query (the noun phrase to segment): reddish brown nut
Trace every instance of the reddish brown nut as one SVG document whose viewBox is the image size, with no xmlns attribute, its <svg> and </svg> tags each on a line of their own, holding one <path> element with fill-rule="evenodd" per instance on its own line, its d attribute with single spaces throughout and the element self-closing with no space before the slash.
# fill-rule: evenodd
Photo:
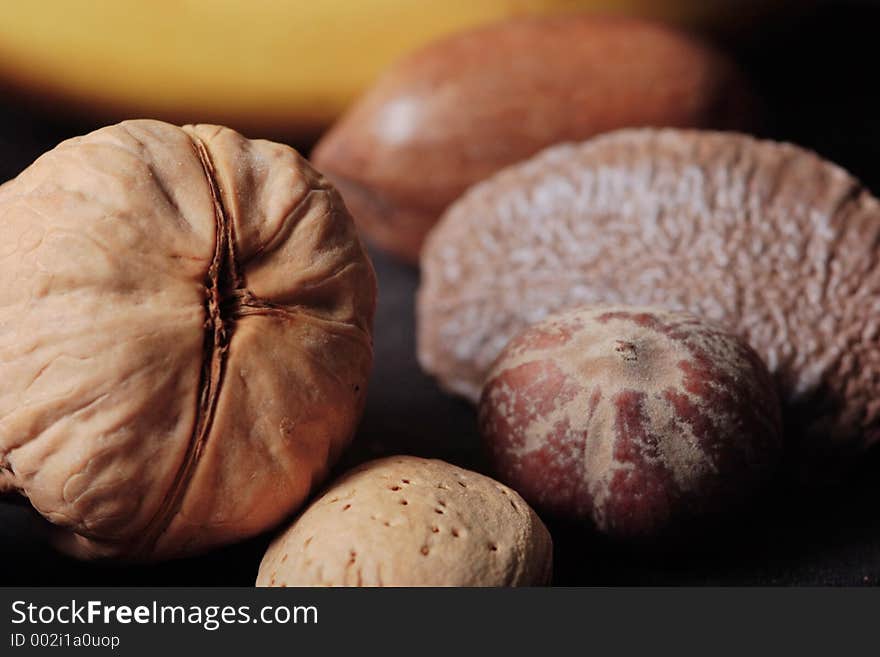
<svg viewBox="0 0 880 657">
<path fill-rule="evenodd" d="M 841 168 L 795 146 L 764 141 L 737 134 L 672 130 L 623 130 L 579 144 L 557 146 L 474 187 L 451 207 L 425 246 L 418 302 L 418 353 L 421 364 L 447 388 L 476 400 L 490 365 L 512 335 L 553 312 L 591 303 L 621 303 L 683 309 L 721 323 L 746 339 L 761 356 L 781 388 L 792 463 L 819 477 L 880 439 L 880 266 L 876 246 L 880 241 L 880 201 Z"/>
<path fill-rule="evenodd" d="M 493 366 L 480 401 L 480 429 L 501 479 L 535 506 L 559 516 L 587 520 L 603 532 L 618 537 L 653 537 L 687 524 L 696 517 L 730 508 L 756 490 L 776 465 L 781 451 L 781 424 L 779 403 L 772 379 L 757 354 L 744 341 L 710 323 L 686 313 L 647 308 L 591 306 L 556 315 L 523 331 L 507 346 Z"/>
<path fill-rule="evenodd" d="M 349 441 L 362 411 L 372 358 L 371 327 L 376 294 L 374 273 L 338 193 L 291 148 L 266 141 L 252 141 L 227 128 L 205 125 L 178 127 L 156 121 L 127 121 L 60 144 L 0 189 L 0 468 L 0 490 L 17 489 L 48 519 L 61 527 L 62 544 L 75 555 L 154 559 L 193 553 L 266 530 L 296 509 Z"/>
<path fill-rule="evenodd" d="M 687 35 L 667 27 L 636 19 L 568 15 L 520 18 L 461 33 L 430 46 L 399 62 L 329 131 L 313 152 L 314 162 L 336 183 L 361 230 L 381 248 L 415 264 L 424 238 L 446 207 L 474 183 L 555 143 L 579 141 L 605 131 L 632 126 L 743 128 L 751 124 L 748 95 L 740 77 L 726 58 Z"/>
</svg>

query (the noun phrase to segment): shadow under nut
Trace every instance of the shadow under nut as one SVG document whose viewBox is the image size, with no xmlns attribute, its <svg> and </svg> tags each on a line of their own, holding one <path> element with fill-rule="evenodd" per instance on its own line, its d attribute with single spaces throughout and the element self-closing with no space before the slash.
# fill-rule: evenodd
<svg viewBox="0 0 880 657">
<path fill-rule="evenodd" d="M 515 491 L 485 476 L 439 461 L 407 456 L 396 456 L 373 461 L 358 467 L 330 485 L 270 546 L 261 563 L 256 586 L 515 586 L 548 585 L 552 570 L 552 541 L 543 523 Z"/>
<path fill-rule="evenodd" d="M 344 199 L 366 236 L 383 248 L 410 262 L 417 264 L 422 241 L 444 210 L 472 184 L 555 143 L 581 140 L 622 127 L 655 126 L 746 129 L 755 122 L 755 109 L 745 81 L 725 57 L 695 39 L 671 28 L 637 19 L 568 15 L 560 17 L 523 17 L 479 28 L 446 38 L 399 61 L 320 140 L 311 157 L 318 167 L 342 182 Z"/>
<path fill-rule="evenodd" d="M 880 202 L 843 169 L 795 146 L 764 141 L 729 133 L 647 129 L 620 131 L 579 144 L 554 147 L 479 184 L 449 209 L 425 247 L 417 305 L 419 361 L 446 388 L 476 401 L 488 368 L 513 334 L 555 311 L 589 303 L 622 303 L 688 310 L 723 324 L 745 338 L 764 360 L 780 387 L 792 460 L 826 469 L 874 443 L 880 435 L 880 371 L 878 356 L 880 296 Z"/>
<path fill-rule="evenodd" d="M 338 193 L 290 147 L 247 139 L 227 128 L 205 125 L 178 127 L 156 121 L 127 121 L 59 144 L 0 190 L 0 278 L 11 283 L 0 292 L 0 484 L 17 490 L 58 527 L 58 544 L 77 556 L 151 560 L 194 553 L 264 531 L 296 509 L 350 440 L 363 407 L 372 360 L 371 333 L 376 291 L 373 270 Z"/>
</svg>

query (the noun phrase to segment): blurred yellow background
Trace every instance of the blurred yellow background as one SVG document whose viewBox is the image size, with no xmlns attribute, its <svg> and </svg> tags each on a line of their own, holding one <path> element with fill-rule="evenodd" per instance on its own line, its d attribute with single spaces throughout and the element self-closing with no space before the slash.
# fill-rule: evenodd
<svg viewBox="0 0 880 657">
<path fill-rule="evenodd" d="M 150 116 L 177 121 L 199 120 L 304 133 L 324 127 L 396 57 L 442 35 L 480 23 L 520 14 L 585 10 L 652 16 L 693 27 L 727 27 L 767 2 L 682 0 L 291 0 L 44 0 L 37 2 L 7 3 L 0 15 L 0 84 L 43 100 L 70 103 L 106 116 Z"/>
</svg>

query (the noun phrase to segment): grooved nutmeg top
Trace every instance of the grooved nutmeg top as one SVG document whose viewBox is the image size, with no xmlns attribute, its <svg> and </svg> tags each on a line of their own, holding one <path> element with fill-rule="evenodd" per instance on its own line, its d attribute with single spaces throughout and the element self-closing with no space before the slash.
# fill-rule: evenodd
<svg viewBox="0 0 880 657">
<path fill-rule="evenodd" d="M 653 126 L 730 129 L 746 129 L 754 122 L 749 92 L 734 66 L 722 55 L 688 35 L 661 24 L 633 18 L 603 17 L 583 13 L 546 17 L 520 17 L 470 30 L 441 40 L 399 61 L 374 85 L 318 143 L 312 159 L 337 184 L 360 227 L 377 245 L 415 264 L 426 235 L 448 205 L 474 183 L 553 144 L 586 139 L 600 133 L 624 127 Z"/>
<path fill-rule="evenodd" d="M 532 510 L 515 491 L 485 476 L 440 461 L 407 456 L 395 456 L 363 464 L 331 485 L 294 523 L 271 544 L 260 566 L 256 586 L 522 586 L 550 584 L 552 565 L 552 543 L 546 528 Z"/>
<path fill-rule="evenodd" d="M 525 329 L 508 344 L 491 369 L 480 400 L 480 428 L 499 476 L 538 508 L 590 523 L 604 533 L 626 538 L 651 538 L 688 525 L 698 516 L 728 510 L 755 492 L 778 464 L 782 446 L 781 416 L 775 385 L 760 358 L 742 339 L 694 315 L 653 308 L 599 305 L 582 307 L 554 315 Z"/>
<path fill-rule="evenodd" d="M 177 127 L 154 120 L 127 121 L 59 144 L 0 190 L 0 403 L 0 488 L 19 490 L 47 518 L 58 525 L 61 546 L 77 555 L 156 559 L 195 552 L 265 530 L 294 511 L 350 439 L 363 406 L 372 357 L 371 328 L 376 293 L 373 270 L 338 193 L 290 147 L 246 138 L 229 129 L 205 125 Z"/>
<path fill-rule="evenodd" d="M 797 457 L 824 467 L 877 441 L 880 434 L 880 202 L 844 170 L 800 148 L 729 133 L 646 129 L 620 131 L 585 142 L 554 147 L 477 185 L 449 209 L 426 245 L 418 304 L 418 353 L 421 364 L 448 389 L 476 400 L 488 368 L 510 338 L 526 326 L 564 308 L 602 302 L 686 309 L 732 328 L 756 349 L 781 387 L 789 439 Z"/>
</svg>

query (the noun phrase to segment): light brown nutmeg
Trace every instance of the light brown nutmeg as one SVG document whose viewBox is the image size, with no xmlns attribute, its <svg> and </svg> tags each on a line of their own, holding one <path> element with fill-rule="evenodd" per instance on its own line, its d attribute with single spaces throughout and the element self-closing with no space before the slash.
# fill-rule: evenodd
<svg viewBox="0 0 880 657">
<path fill-rule="evenodd" d="M 271 544 L 260 566 L 256 586 L 522 586 L 550 584 L 552 565 L 552 541 L 540 519 L 515 491 L 485 476 L 440 461 L 407 456 L 396 456 L 365 463 L 331 485 L 294 523 Z"/>
<path fill-rule="evenodd" d="M 399 61 L 354 105 L 321 140 L 312 154 L 314 162 L 336 183 L 361 230 L 381 248 L 415 265 L 425 237 L 447 206 L 474 183 L 553 144 L 586 139 L 600 133 L 626 127 L 655 126 L 730 129 L 747 129 L 753 125 L 755 112 L 746 83 L 727 58 L 691 36 L 664 25 L 633 18 L 572 14 L 553 17 L 521 17 L 467 31 L 437 42 Z"/>
<path fill-rule="evenodd" d="M 203 125 L 178 127 L 152 120 L 127 121 L 62 143 L 0 189 L 0 397 L 0 488 L 17 490 L 58 527 L 61 546 L 78 556 L 151 560 L 189 554 L 264 531 L 295 510 L 351 438 L 362 410 L 372 361 L 371 328 L 376 292 L 374 273 L 338 192 L 289 146 L 246 138 L 227 128 Z"/>
<path fill-rule="evenodd" d="M 480 429 L 499 476 L 539 509 L 592 526 L 605 534 L 628 539 L 654 539 L 694 525 L 697 518 L 731 509 L 759 490 L 773 472 L 782 454 L 781 412 L 774 383 L 761 359 L 741 338 L 691 314 L 651 308 L 596 305 L 559 313 L 524 330 L 510 342 L 491 368 L 480 402 Z"/>
</svg>

